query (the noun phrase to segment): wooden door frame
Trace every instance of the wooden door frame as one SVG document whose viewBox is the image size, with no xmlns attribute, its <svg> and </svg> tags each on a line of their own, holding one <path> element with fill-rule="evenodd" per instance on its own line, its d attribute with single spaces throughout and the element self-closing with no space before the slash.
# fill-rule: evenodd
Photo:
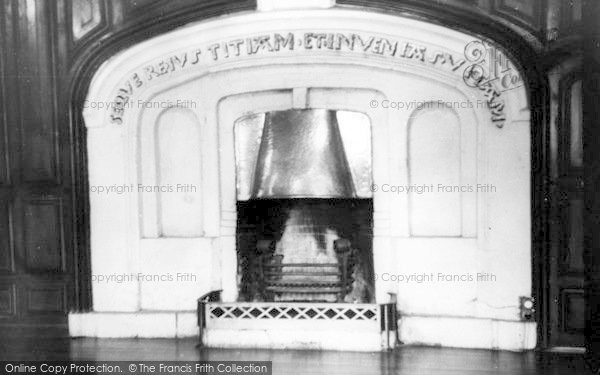
<svg viewBox="0 0 600 375">
<path fill-rule="evenodd" d="M 566 139 L 572 125 L 570 121 L 570 88 L 573 83 L 584 79 L 579 65 L 575 63 L 570 69 L 560 70 L 560 64 L 555 64 L 551 74 L 559 74 L 556 90 L 558 94 L 555 104 L 556 117 L 554 126 L 556 130 L 556 158 L 552 162 L 555 173 L 552 177 L 551 198 L 552 206 L 551 237 L 550 252 L 546 262 L 548 273 L 547 277 L 548 283 L 548 301 L 552 301 L 559 294 L 555 294 L 561 287 L 550 287 L 552 281 L 558 282 L 561 277 L 564 283 L 566 277 L 573 281 L 578 277 L 574 274 L 566 272 L 561 256 L 563 251 L 568 247 L 568 235 L 570 219 L 565 211 L 569 206 L 571 198 L 577 194 L 574 188 L 576 175 L 571 173 L 574 169 L 571 165 L 568 146 L 570 141 Z M 554 347 L 583 346 L 583 341 L 580 345 L 572 342 L 575 338 L 569 335 L 578 335 L 578 332 L 565 332 L 560 328 L 564 325 L 563 307 L 548 303 L 548 328 L 555 331 L 553 335 L 549 331 L 547 347 Z M 572 58 L 565 61 L 559 63 L 573 62 Z M 553 259 L 557 260 L 553 266 L 551 263 Z M 554 307 L 559 310 L 551 311 Z M 576 173 L 582 173 L 580 169 Z M 562 289 L 570 289 L 563 286 Z"/>
<path fill-rule="evenodd" d="M 600 106 L 598 106 L 598 97 L 600 97 L 600 50 L 596 47 L 600 36 L 600 25 L 597 21 L 600 16 L 600 1 L 583 1 L 584 32 L 586 37 L 583 41 L 584 55 L 584 61 L 583 65 L 584 77 L 582 89 L 583 111 L 583 133 L 584 199 L 586 211 L 584 218 L 584 249 L 585 269 L 586 325 L 586 353 L 590 366 L 594 372 L 600 373 L 600 327 L 600 201 L 597 197 L 600 190 L 600 128 L 597 123 L 600 118 Z"/>
</svg>

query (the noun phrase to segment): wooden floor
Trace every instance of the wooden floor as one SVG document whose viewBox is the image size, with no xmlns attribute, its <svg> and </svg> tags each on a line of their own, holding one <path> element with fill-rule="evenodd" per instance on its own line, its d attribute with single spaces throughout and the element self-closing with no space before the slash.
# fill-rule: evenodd
<svg viewBox="0 0 600 375">
<path fill-rule="evenodd" d="M 97 360 L 101 361 L 116 360 L 168 360 L 172 361 L 221 360 L 244 360 L 255 361 L 264 360 L 273 362 L 273 374 L 300 374 L 304 375 L 317 374 L 375 374 L 416 375 L 439 374 L 465 375 L 472 374 L 505 374 L 516 375 L 525 374 L 568 375 L 589 374 L 580 355 L 574 355 L 532 352 L 518 353 L 478 350 L 420 347 L 402 347 L 393 352 L 383 353 L 361 353 L 284 350 L 237 350 L 197 349 L 195 340 L 103 339 L 12 339 L 0 338 L 0 360 Z"/>
</svg>

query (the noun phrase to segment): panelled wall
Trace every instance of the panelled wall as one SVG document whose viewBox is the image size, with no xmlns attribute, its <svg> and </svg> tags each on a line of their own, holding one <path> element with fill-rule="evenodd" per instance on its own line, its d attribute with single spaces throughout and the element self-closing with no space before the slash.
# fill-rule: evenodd
<svg viewBox="0 0 600 375">
<path fill-rule="evenodd" d="M 551 232 L 552 247 L 550 249 L 550 258 L 557 261 L 551 263 L 549 269 L 549 298 L 559 303 L 550 305 L 550 329 L 554 332 L 551 344 L 583 345 L 583 335 L 585 328 L 584 253 L 584 217 L 585 213 L 583 169 L 583 137 L 582 76 L 580 68 L 576 62 L 570 61 L 556 69 L 550 78 L 552 108 L 551 112 L 552 124 L 551 131 L 555 140 L 551 149 L 553 162 L 550 169 L 552 178 L 551 195 L 555 203 L 552 208 L 551 221 L 557 229 Z"/>
<path fill-rule="evenodd" d="M 43 325 L 64 326 L 66 311 L 87 309 L 90 303 L 89 244 L 85 135 L 81 114 L 89 80 L 100 64 L 118 51 L 137 42 L 187 23 L 233 12 L 256 10 L 255 1 L 138 0 L 133 1 L 83 0 L 67 1 L 5 0 L 0 5 L 0 238 L 0 327 L 12 329 Z M 551 101 L 546 94 L 550 73 L 566 61 L 575 61 L 572 69 L 557 70 L 566 76 L 581 68 L 583 18 L 587 9 L 583 0 L 447 0 L 434 2 L 410 0 L 337 0 L 338 7 L 365 7 L 378 12 L 399 12 L 486 36 L 509 48 L 508 53 L 524 62 L 533 109 L 533 168 L 532 183 L 536 188 L 532 195 L 534 218 L 534 272 L 542 341 L 557 333 L 548 320 L 562 319 L 572 332 L 582 332 L 583 326 L 571 326 L 565 314 L 582 314 L 583 295 L 582 264 L 578 259 L 584 251 L 581 221 L 587 231 L 593 230 L 582 215 L 584 191 L 594 191 L 592 186 L 584 188 L 579 179 L 585 179 L 585 157 L 579 144 L 586 130 L 571 125 L 579 121 L 586 125 L 585 114 L 576 109 L 594 90 L 585 91 L 578 97 L 579 81 L 572 81 L 557 95 L 568 95 L 568 100 Z M 153 230 L 168 234 L 201 230 L 202 223 L 165 222 Z M 171 147 L 178 139 L 172 138 L 157 147 L 161 160 L 174 162 L 192 150 L 178 150 Z M 426 165 L 449 181 L 470 176 L 459 176 L 457 171 Z M 419 161 L 419 132 L 427 131 L 426 126 L 416 126 L 410 135 L 415 143 L 414 160 Z M 467 219 L 460 228 L 445 228 L 449 235 L 470 235 Z M 566 288 L 569 292 L 558 308 L 549 302 Z M 416 235 L 426 235 L 431 226 L 415 224 L 411 231 Z M 468 202 L 438 201 L 450 208 L 460 204 L 462 212 L 468 212 Z M 193 130 L 181 125 L 174 137 L 188 137 Z M 549 246 L 550 234 L 558 231 L 564 240 Z M 445 131 L 450 138 L 456 132 L 449 117 Z M 428 210 L 428 202 L 414 201 L 415 210 Z M 166 199 L 159 204 L 166 210 L 179 204 Z M 562 106 L 554 110 L 563 114 L 559 119 L 550 115 L 550 106 Z M 443 150 L 456 158 L 465 158 L 456 150 Z M 561 124 L 554 134 L 549 125 L 555 121 Z M 165 173 L 160 177 L 167 180 L 174 177 Z M 422 177 L 413 175 L 415 184 Z M 576 272 L 580 279 L 570 278 Z M 548 152 L 556 145 L 556 153 Z"/>
<path fill-rule="evenodd" d="M 584 216 L 584 247 L 586 298 L 588 305 L 586 312 L 586 325 L 585 329 L 586 345 L 591 365 L 596 371 L 600 370 L 600 314 L 600 259 L 600 201 L 597 196 L 600 189 L 600 128 L 598 124 L 600 117 L 600 107 L 597 102 L 600 95 L 600 50 L 597 45 L 600 38 L 600 2 L 591 1 L 584 10 L 584 15 L 586 22 L 586 32 L 590 36 L 585 40 L 584 71 L 582 86 L 583 113 L 582 118 L 583 129 L 582 133 L 583 143 L 583 165 L 584 199 L 586 210 Z"/>
<path fill-rule="evenodd" d="M 59 77 L 65 72 L 61 69 L 57 35 L 56 11 L 50 2 L 4 2 L 0 20 L 2 28 L 0 32 L 2 55 L 2 130 L 0 178 L 0 232 L 1 243 L 0 254 L 0 324 L 10 322 L 15 329 L 18 324 L 28 325 L 37 322 L 58 323 L 63 321 L 62 315 L 68 307 L 74 305 L 75 244 L 73 238 L 72 174 L 69 126 L 62 126 L 58 106 Z"/>
<path fill-rule="evenodd" d="M 0 333 L 21 334 L 37 327 L 52 335 L 66 335 L 66 313 L 70 310 L 86 309 L 90 304 L 90 286 L 85 145 L 85 136 L 80 119 L 81 109 L 87 105 L 83 100 L 91 74 L 103 60 L 118 51 L 120 47 L 188 22 L 240 10 L 256 8 L 250 1 L 211 1 L 200 4 L 196 1 L 129 1 L 117 2 L 97 0 L 64 1 L 7 0 L 0 3 L 0 198 Z M 178 158 L 178 153 L 163 147 L 164 158 Z M 179 223 L 164 223 L 163 231 L 172 232 Z M 161 202 L 168 207 L 178 202 Z M 132 30 L 143 30 L 132 37 Z"/>
</svg>

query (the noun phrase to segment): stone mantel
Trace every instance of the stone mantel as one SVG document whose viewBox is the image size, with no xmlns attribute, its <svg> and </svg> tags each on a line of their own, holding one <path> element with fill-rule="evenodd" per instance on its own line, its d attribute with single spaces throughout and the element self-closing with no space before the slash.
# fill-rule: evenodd
<svg viewBox="0 0 600 375">
<path fill-rule="evenodd" d="M 496 184 L 499 194 L 463 193 L 439 219 L 421 220 L 415 216 L 414 196 L 377 190 L 373 192 L 374 273 L 458 272 L 483 271 L 498 272 L 503 284 L 444 286 L 405 285 L 378 279 L 375 284 L 377 302 L 387 302 L 389 292 L 398 294 L 398 308 L 408 317 L 399 331 L 403 342 L 446 343 L 454 346 L 532 348 L 531 333 L 536 324 L 518 321 L 518 297 L 531 294 L 530 146 L 529 111 L 526 88 L 520 82 L 518 66 L 503 56 L 496 62 L 500 68 L 494 81 L 473 83 L 472 66 L 484 67 L 476 52 L 497 51 L 491 43 L 454 30 L 416 20 L 357 10 L 335 8 L 246 13 L 190 24 L 127 49 L 105 62 L 93 77 L 83 112 L 88 138 L 89 186 L 134 186 L 128 194 L 90 194 L 92 288 L 94 313 L 71 315 L 73 335 L 111 336 L 115 331 L 100 332 L 104 317 L 129 325 L 138 320 L 143 332 L 153 312 L 176 325 L 158 336 L 197 334 L 186 312 L 195 308 L 196 298 L 211 290 L 222 289 L 225 303 L 237 300 L 236 207 L 236 185 L 233 123 L 242 116 L 269 111 L 311 107 L 362 112 L 369 117 L 372 131 L 372 176 L 375 184 L 397 186 L 413 184 L 415 159 L 428 168 L 436 167 L 414 151 L 424 149 L 423 142 L 432 139 L 442 150 L 444 143 L 435 135 L 446 134 L 455 141 L 449 157 L 440 159 L 463 185 Z M 181 197 L 140 191 L 135 187 L 160 185 L 161 150 L 170 144 L 157 135 L 162 131 L 183 145 L 168 166 L 183 168 L 180 175 L 194 180 L 198 189 Z M 94 281 L 94 275 L 135 274 L 197 274 L 196 280 L 151 284 L 136 279 L 121 284 Z M 461 320 L 463 329 L 490 328 L 469 343 L 436 333 L 440 323 L 430 316 L 447 316 L 449 321 Z M 498 321 L 509 321 L 508 338 L 499 339 L 493 328 Z M 187 211 L 180 216 L 163 208 L 175 205 Z M 143 103 L 181 103 L 147 107 Z M 458 103 L 462 106 L 450 109 L 445 103 Z M 168 133 L 169 127 L 179 127 L 178 133 Z M 439 231 L 440 235 L 427 235 L 426 231 Z M 178 223 L 184 230 L 171 232 Z M 489 306 L 510 306 L 502 310 Z"/>
</svg>

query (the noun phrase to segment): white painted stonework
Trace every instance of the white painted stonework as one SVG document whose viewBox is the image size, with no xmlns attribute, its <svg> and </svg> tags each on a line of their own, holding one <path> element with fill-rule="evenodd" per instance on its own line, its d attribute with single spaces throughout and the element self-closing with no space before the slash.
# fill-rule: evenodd
<svg viewBox="0 0 600 375">
<path fill-rule="evenodd" d="M 468 86 L 463 79 L 465 47 L 477 38 L 420 21 L 355 10 L 327 9 L 262 11 L 188 25 L 125 50 L 104 63 L 93 79 L 84 113 L 87 132 L 91 227 L 93 313 L 71 313 L 69 323 L 72 336 L 119 337 L 177 337 L 198 335 L 193 317 L 198 296 L 220 288 L 227 303 L 237 299 L 236 214 L 236 185 L 233 123 L 243 115 L 293 108 L 321 108 L 358 111 L 368 115 L 372 126 L 374 199 L 374 259 L 376 302 L 388 302 L 388 293 L 396 293 L 401 317 L 399 335 L 403 343 L 516 350 L 535 348 L 536 324 L 519 320 L 519 296 L 531 296 L 530 114 L 524 86 L 504 91 L 499 82 L 494 83 L 504 103 L 504 121 L 494 121 L 482 90 Z M 439 184 L 466 186 L 493 185 L 496 190 L 447 193 L 390 192 L 397 186 Z M 159 186 L 179 184 L 195 185 L 195 191 L 138 192 L 138 185 Z M 159 275 L 163 280 L 141 281 L 130 274 Z M 437 274 L 465 276 L 463 281 L 440 281 Z M 495 281 L 471 281 L 479 272 L 495 276 Z M 340 36 L 358 35 L 353 49 Z M 92 108 L 92 103 L 113 103 L 112 108 Z M 432 274 L 434 280 L 418 282 L 415 277 Z M 116 193 L 115 186 L 132 186 L 131 191 Z M 125 97 L 130 99 L 126 107 L 113 104 Z M 113 191 L 95 192 L 101 185 Z M 160 103 L 148 109 L 141 103 Z M 439 105 L 438 101 L 463 105 Z M 169 102 L 177 108 L 163 108 Z"/>
<path fill-rule="evenodd" d="M 335 6 L 335 0 L 257 0 L 257 10 L 262 11 L 286 10 L 293 9 L 325 8 L 330 8 Z"/>
</svg>

